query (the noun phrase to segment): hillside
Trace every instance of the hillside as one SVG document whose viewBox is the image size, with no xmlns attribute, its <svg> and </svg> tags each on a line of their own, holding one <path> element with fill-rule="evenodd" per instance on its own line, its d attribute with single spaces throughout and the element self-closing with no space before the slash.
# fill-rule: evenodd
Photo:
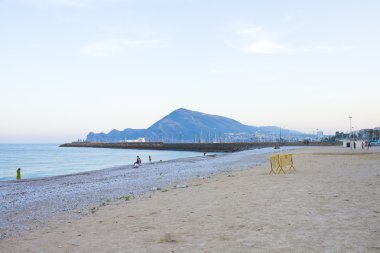
<svg viewBox="0 0 380 253">
<path fill-rule="evenodd" d="M 221 116 L 208 114 L 191 110 L 180 108 L 161 119 L 146 129 L 134 129 L 128 128 L 122 131 L 117 130 L 113 130 L 108 133 L 95 133 L 91 132 L 87 135 L 86 142 L 116 142 L 128 140 L 133 140 L 142 137 L 149 141 L 180 142 L 197 142 L 199 141 L 208 142 L 239 139 L 240 140 L 250 138 L 256 134 L 276 134 L 280 132 L 279 128 L 274 126 L 258 127 L 245 125 L 233 119 Z M 295 131 L 287 130 L 289 133 L 301 135 L 302 133 Z"/>
</svg>

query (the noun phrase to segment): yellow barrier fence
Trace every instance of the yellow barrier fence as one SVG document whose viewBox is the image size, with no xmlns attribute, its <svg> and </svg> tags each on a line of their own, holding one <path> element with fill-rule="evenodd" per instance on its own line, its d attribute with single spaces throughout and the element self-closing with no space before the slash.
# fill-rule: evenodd
<svg viewBox="0 0 380 253">
<path fill-rule="evenodd" d="M 280 162 L 279 155 L 273 155 L 270 157 L 271 169 L 269 174 L 278 174 L 282 171 L 285 175 L 285 173 L 281 166 Z"/>
<path fill-rule="evenodd" d="M 294 166 L 293 161 L 292 154 L 285 154 L 280 156 L 280 164 L 283 169 L 288 169 L 290 173 L 291 171 L 295 172 L 296 170 Z"/>
<path fill-rule="evenodd" d="M 274 174 L 280 174 L 281 172 L 284 174 L 285 174 L 285 170 L 284 169 L 288 170 L 290 172 L 295 172 L 296 170 L 294 166 L 293 161 L 292 154 L 284 154 L 282 155 L 274 155 L 270 156 L 270 159 L 271 169 L 269 173 L 269 175 Z"/>
</svg>

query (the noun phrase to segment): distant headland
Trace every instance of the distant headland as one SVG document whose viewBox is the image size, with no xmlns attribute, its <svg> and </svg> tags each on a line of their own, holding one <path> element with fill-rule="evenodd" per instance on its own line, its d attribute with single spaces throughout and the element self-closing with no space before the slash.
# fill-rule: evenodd
<svg viewBox="0 0 380 253">
<path fill-rule="evenodd" d="M 60 147 L 82 147 L 105 148 L 141 149 L 164 150 L 189 151 L 208 152 L 232 152 L 250 149 L 280 146 L 287 146 L 322 145 L 326 146 L 341 145 L 337 142 L 327 142 L 317 141 L 316 136 L 310 135 L 293 130 L 285 129 L 274 126 L 253 126 L 245 125 L 231 118 L 194 111 L 183 108 L 179 108 L 158 121 L 146 129 L 134 129 L 128 128 L 121 131 L 115 129 L 107 133 L 95 133 L 91 132 L 87 135 L 86 140 L 63 144 Z"/>
<path fill-rule="evenodd" d="M 310 135 L 293 130 L 285 129 L 275 126 L 253 126 L 245 125 L 233 119 L 221 116 L 208 114 L 181 108 L 179 108 L 158 121 L 146 129 L 135 129 L 127 128 L 121 131 L 114 129 L 107 133 L 98 133 L 90 132 L 85 139 L 86 142 L 124 142 L 142 140 L 149 142 L 180 143 L 201 143 L 232 142 L 271 142 L 284 139 L 288 141 L 299 141 L 309 137 Z"/>
</svg>

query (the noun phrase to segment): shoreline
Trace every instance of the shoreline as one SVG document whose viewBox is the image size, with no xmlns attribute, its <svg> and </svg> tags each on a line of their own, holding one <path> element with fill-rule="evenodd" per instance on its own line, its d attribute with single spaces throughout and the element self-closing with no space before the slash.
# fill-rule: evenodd
<svg viewBox="0 0 380 253">
<path fill-rule="evenodd" d="M 7 252 L 191 252 L 378 252 L 380 248 L 380 211 L 378 203 L 380 195 L 380 169 L 378 165 L 380 158 L 380 147 L 367 150 L 353 150 L 334 147 L 310 147 L 291 151 L 297 171 L 291 174 L 269 175 L 268 154 L 260 154 L 265 161 L 257 164 L 257 156 L 249 161 L 239 160 L 251 165 L 240 169 L 227 169 L 222 173 L 216 173 L 207 177 L 192 178 L 185 182 L 190 187 L 184 188 L 173 188 L 171 184 L 159 191 L 153 191 L 135 198 L 117 200 L 97 206 L 87 214 L 81 214 L 79 218 L 64 219 L 56 215 L 42 224 L 37 221 L 30 222 L 37 226 L 22 235 L 0 239 L 0 246 Z M 253 154 L 248 152 L 238 158 L 251 158 Z M 200 161 L 188 161 L 192 164 L 199 165 Z"/>
<path fill-rule="evenodd" d="M 41 178 L 28 179 L 20 181 L 0 181 L 0 196 L 3 200 L 0 210 L 0 239 L 30 230 L 28 223 L 49 218 L 62 213 L 69 216 L 76 216 L 88 213 L 90 208 L 106 202 L 114 201 L 123 196 L 134 196 L 143 194 L 155 188 L 162 188 L 179 184 L 185 184 L 188 180 L 205 177 L 227 171 L 241 170 L 265 162 L 269 153 L 283 151 L 287 149 L 276 150 L 272 148 L 258 149 L 225 154 L 176 159 L 167 161 L 146 164 L 135 170 L 132 165 L 115 167 L 73 174 Z"/>
<path fill-rule="evenodd" d="M 183 158 L 199 156 L 204 156 L 201 152 L 183 151 L 149 150 L 119 149 L 68 148 L 61 148 L 56 144 L 40 144 L 20 145 L 17 144 L 13 145 L 5 145 L 0 148 L 0 160 L 3 160 L 0 164 L 0 182 L 16 181 L 14 170 L 20 167 L 21 171 L 22 179 L 43 178 L 54 176 L 73 174 L 83 172 L 132 164 L 136 161 L 136 155 L 140 156 L 143 163 L 149 163 L 149 156 L 153 157 L 152 162 L 173 160 L 179 158 Z"/>
</svg>

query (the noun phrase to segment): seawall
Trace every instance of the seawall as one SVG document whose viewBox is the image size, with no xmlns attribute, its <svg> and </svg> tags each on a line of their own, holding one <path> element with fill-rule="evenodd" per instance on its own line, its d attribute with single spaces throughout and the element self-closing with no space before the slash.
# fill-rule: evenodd
<svg viewBox="0 0 380 253">
<path fill-rule="evenodd" d="M 140 142 L 136 143 L 128 142 L 108 143 L 96 142 L 73 142 L 71 143 L 66 143 L 59 146 L 62 147 L 80 147 L 103 148 L 133 149 L 148 150 L 161 150 L 184 151 L 209 152 L 235 152 L 244 150 L 261 148 L 268 147 L 275 147 L 279 143 L 269 142 L 250 142 L 228 143 L 174 143 L 152 142 Z M 302 142 L 285 142 L 280 144 L 283 146 L 337 146 L 342 145 L 341 142 L 311 142 L 306 144 Z"/>
</svg>

